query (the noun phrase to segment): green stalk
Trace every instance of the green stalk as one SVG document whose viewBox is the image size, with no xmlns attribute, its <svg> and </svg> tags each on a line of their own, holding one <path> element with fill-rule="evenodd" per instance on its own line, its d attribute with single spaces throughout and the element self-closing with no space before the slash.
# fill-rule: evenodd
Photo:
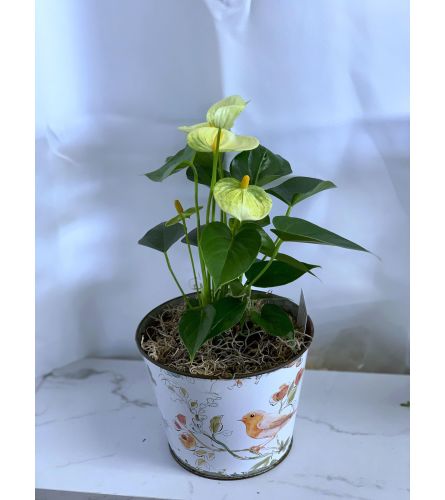
<svg viewBox="0 0 445 500">
<path fill-rule="evenodd" d="M 194 199 L 197 221 L 197 239 L 199 242 L 200 236 L 201 227 L 200 220 L 199 206 L 198 195 L 198 185 L 199 187 L 198 178 L 198 174 L 197 170 L 195 166 L 192 162 L 187 162 L 187 163 L 192 170 L 194 175 Z"/>
<path fill-rule="evenodd" d="M 167 252 L 163 252 L 166 260 L 167 266 L 174 280 L 184 299 L 184 300 L 189 307 L 190 303 L 186 295 L 177 278 L 172 268 Z"/>
<path fill-rule="evenodd" d="M 195 267 L 193 256 L 189 239 L 187 227 L 185 217 L 184 218 L 183 214 L 181 218 L 184 229 L 186 244 L 187 242 L 188 251 L 192 267 L 194 277 L 196 293 L 199 299 L 199 289 L 197 277 Z"/>
<path fill-rule="evenodd" d="M 194 196 L 195 206 L 197 221 L 197 231 L 198 251 L 200 263 L 202 279 L 203 281 L 203 288 L 201 294 L 197 291 L 198 297 L 202 295 L 200 302 L 204 306 L 208 304 L 210 296 L 209 284 L 209 280 L 206 269 L 204 261 L 200 244 L 201 227 L 200 220 L 199 206 L 198 195 L 198 173 L 196 168 L 194 164 L 188 161 L 187 163 L 193 171 L 194 177 Z"/>
<path fill-rule="evenodd" d="M 222 154 L 219 154 L 218 163 L 219 175 L 219 179 L 223 179 L 224 177 L 224 172 L 222 162 Z M 221 209 L 220 210 L 220 221 L 225 224 L 227 223 L 227 220 L 225 212 Z"/>
<path fill-rule="evenodd" d="M 216 146 L 213 152 L 213 156 L 212 175 L 209 195 L 207 204 L 206 215 L 206 223 L 208 224 L 210 221 L 210 216 L 211 202 L 213 198 L 213 190 L 216 183 L 219 153 L 219 149 L 221 133 L 221 129 L 218 129 L 218 133 L 216 139 Z"/>
<path fill-rule="evenodd" d="M 215 221 L 216 205 L 216 203 L 214 197 L 213 197 L 211 201 L 211 206 L 212 218 L 212 222 Z"/>
<path fill-rule="evenodd" d="M 257 276 L 255 276 L 253 280 L 249 282 L 249 286 L 251 287 L 267 270 L 271 265 L 279 251 L 280 246 L 284 242 L 278 237 L 277 237 L 274 243 L 275 247 L 273 252 L 269 260 L 264 268 L 259 272 Z M 285 214 L 287 216 L 289 216 L 292 209 L 292 205 L 289 205 Z M 265 255 L 261 261 L 262 263 L 265 259 L 266 257 Z"/>
</svg>

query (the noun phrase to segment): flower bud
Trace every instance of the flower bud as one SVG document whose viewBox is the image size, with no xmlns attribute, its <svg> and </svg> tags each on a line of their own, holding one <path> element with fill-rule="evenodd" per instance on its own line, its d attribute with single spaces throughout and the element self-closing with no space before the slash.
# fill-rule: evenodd
<svg viewBox="0 0 445 500">
<path fill-rule="evenodd" d="M 179 200 L 175 200 L 174 205 L 178 213 L 178 214 L 182 214 L 184 211 L 182 205 Z"/>
</svg>

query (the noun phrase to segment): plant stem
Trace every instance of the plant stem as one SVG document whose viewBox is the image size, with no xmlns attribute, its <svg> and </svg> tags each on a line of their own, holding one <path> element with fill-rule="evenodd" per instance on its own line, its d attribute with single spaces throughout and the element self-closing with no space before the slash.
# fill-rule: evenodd
<svg viewBox="0 0 445 500">
<path fill-rule="evenodd" d="M 210 298 L 209 281 L 203 257 L 200 243 L 201 229 L 199 208 L 198 193 L 198 174 L 197 170 L 195 166 L 192 162 L 187 162 L 193 172 L 194 176 L 194 196 L 195 206 L 197 221 L 197 233 L 198 251 L 200 263 L 202 279 L 203 283 L 202 293 L 201 294 L 197 288 L 197 294 L 200 299 L 201 305 L 206 306 L 208 303 Z M 187 241 L 188 234 L 186 238 Z M 195 280 L 196 283 L 196 277 Z"/>
<path fill-rule="evenodd" d="M 200 237 L 201 228 L 200 219 L 199 207 L 198 194 L 198 174 L 197 170 L 195 166 L 192 162 L 187 162 L 187 163 L 192 170 L 194 175 L 194 198 L 195 206 L 197 221 L 197 239 L 199 243 Z"/>
<path fill-rule="evenodd" d="M 233 452 L 226 444 L 221 441 L 219 441 L 213 434 L 212 436 L 204 432 L 202 432 L 202 434 L 221 446 L 228 452 L 233 456 L 239 459 L 244 460 L 255 460 L 259 458 L 263 458 L 265 456 L 263 455 L 258 455 L 251 457 L 244 457 Z"/>
<path fill-rule="evenodd" d="M 210 216 L 211 202 L 213 198 L 213 191 L 217 178 L 217 173 L 219 153 L 219 149 L 221 133 L 221 129 L 219 129 L 216 137 L 216 141 L 215 148 L 213 151 L 213 158 L 212 173 L 210 189 L 207 205 L 206 214 L 206 223 L 208 224 L 210 221 Z"/>
<path fill-rule="evenodd" d="M 254 277 L 252 281 L 249 282 L 249 286 L 251 287 L 267 270 L 272 264 L 279 251 L 280 246 L 284 242 L 278 236 L 274 242 L 275 247 L 270 259 L 260 272 L 259 272 L 257 276 Z M 289 216 L 292 209 L 292 205 L 289 205 L 286 211 L 285 216 Z M 266 257 L 265 255 L 261 261 L 262 263 L 265 259 Z"/>
<path fill-rule="evenodd" d="M 278 239 L 276 243 L 275 249 L 273 253 L 270 258 L 270 259 L 260 272 L 254 278 L 254 279 L 249 282 L 249 283 L 250 288 L 267 270 L 272 264 L 276 256 L 283 241 L 282 240 L 278 238 Z"/>
<path fill-rule="evenodd" d="M 171 265 L 167 252 L 163 252 L 166 260 L 167 266 L 174 280 L 184 299 L 184 300 L 189 307 L 190 303 L 186 295 L 177 278 L 171 266 Z"/>
<path fill-rule="evenodd" d="M 184 230 L 186 243 L 188 248 L 188 251 L 192 267 L 195 285 L 196 292 L 198 297 L 199 297 L 199 289 L 197 277 L 195 267 L 194 260 L 193 256 L 189 239 L 187 227 L 185 217 L 183 216 L 181 217 Z"/>
</svg>

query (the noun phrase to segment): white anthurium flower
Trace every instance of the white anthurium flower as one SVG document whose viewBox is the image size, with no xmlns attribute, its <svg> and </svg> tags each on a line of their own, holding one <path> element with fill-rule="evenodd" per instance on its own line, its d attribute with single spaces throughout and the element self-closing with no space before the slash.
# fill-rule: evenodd
<svg viewBox="0 0 445 500">
<path fill-rule="evenodd" d="M 182 126 L 178 129 L 187 133 L 188 133 L 198 128 L 205 127 L 214 127 L 228 130 L 232 128 L 235 120 L 244 109 L 248 103 L 241 96 L 234 95 L 221 100 L 211 106 L 206 114 L 207 122 L 205 122 L 190 126 Z"/>
<path fill-rule="evenodd" d="M 178 127 L 178 130 L 180 130 L 183 132 L 187 132 L 187 134 L 193 130 L 195 130 L 202 127 L 207 127 L 210 125 L 206 122 L 201 122 L 203 123 L 198 123 L 195 125 L 183 125 L 182 127 Z"/>
<path fill-rule="evenodd" d="M 207 120 L 210 125 L 218 128 L 227 129 L 232 129 L 235 120 L 244 109 L 248 103 L 248 102 L 238 95 L 234 95 L 221 100 L 210 107 L 207 113 Z"/>
<path fill-rule="evenodd" d="M 240 221 L 256 220 L 260 220 L 267 216 L 270 212 L 272 207 L 272 199 L 264 189 L 254 185 L 249 185 L 250 177 L 245 175 L 241 181 L 234 178 L 225 178 L 220 180 L 215 184 L 214 191 L 214 197 L 217 203 L 222 210 Z"/>
<path fill-rule="evenodd" d="M 212 152 L 216 150 L 218 133 L 219 129 L 214 127 L 205 126 L 193 129 L 192 131 L 188 133 L 187 140 L 188 145 L 193 149 L 200 152 Z M 221 129 L 221 132 L 219 146 L 219 152 L 237 152 L 255 149 L 259 144 L 258 139 L 252 136 L 247 136 L 237 135 L 225 129 Z"/>
</svg>

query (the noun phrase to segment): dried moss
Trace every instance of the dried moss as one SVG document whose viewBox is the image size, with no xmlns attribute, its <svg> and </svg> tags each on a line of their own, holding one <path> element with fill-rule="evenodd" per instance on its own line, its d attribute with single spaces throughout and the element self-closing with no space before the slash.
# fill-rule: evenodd
<svg viewBox="0 0 445 500">
<path fill-rule="evenodd" d="M 202 375 L 220 378 L 235 378 L 274 368 L 287 362 L 305 349 L 311 342 L 310 336 L 296 330 L 295 339 L 285 339 L 268 335 L 259 327 L 249 322 L 244 323 L 243 331 L 237 326 L 212 339 L 201 347 L 195 357 L 194 361 L 190 362 L 188 353 L 179 336 L 178 324 L 184 310 L 184 306 L 165 308 L 159 316 L 153 317 L 142 336 L 141 347 L 147 354 L 149 358 L 166 365 L 186 375 Z M 256 306 L 260 305 L 262 301 L 257 301 Z"/>
</svg>

